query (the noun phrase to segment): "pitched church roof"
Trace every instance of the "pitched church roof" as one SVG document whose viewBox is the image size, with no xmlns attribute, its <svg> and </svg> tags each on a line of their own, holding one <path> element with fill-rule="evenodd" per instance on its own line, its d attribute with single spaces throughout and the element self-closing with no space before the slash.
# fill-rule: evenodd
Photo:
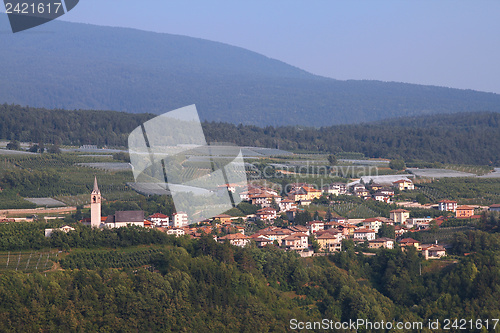
<svg viewBox="0 0 500 333">
<path fill-rule="evenodd" d="M 144 211 L 116 211 L 114 215 L 109 215 L 107 219 L 106 218 L 106 223 L 124 223 L 143 222 L 144 220 Z"/>
</svg>

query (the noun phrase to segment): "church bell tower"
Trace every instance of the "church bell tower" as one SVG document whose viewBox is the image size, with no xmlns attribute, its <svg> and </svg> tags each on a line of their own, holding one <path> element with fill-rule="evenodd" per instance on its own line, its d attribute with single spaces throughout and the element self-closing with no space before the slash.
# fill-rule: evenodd
<svg viewBox="0 0 500 333">
<path fill-rule="evenodd" d="M 93 190 L 91 193 L 91 227 L 100 227 L 101 221 L 101 194 L 99 189 L 98 186 L 96 177 L 95 177 Z"/>
</svg>

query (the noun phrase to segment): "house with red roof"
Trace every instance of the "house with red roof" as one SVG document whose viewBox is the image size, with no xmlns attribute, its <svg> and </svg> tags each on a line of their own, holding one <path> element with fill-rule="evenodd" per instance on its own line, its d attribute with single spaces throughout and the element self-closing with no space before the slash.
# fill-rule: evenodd
<svg viewBox="0 0 500 333">
<path fill-rule="evenodd" d="M 409 217 L 410 216 L 410 212 L 408 210 L 402 209 L 398 209 L 390 211 L 390 219 L 391 219 L 396 223 L 404 224 Z"/>
<path fill-rule="evenodd" d="M 320 251 L 325 252 L 329 252 L 340 251 L 342 242 L 344 238 L 342 234 L 339 230 L 333 229 L 328 230 L 320 231 L 315 234 L 315 238 L 318 243 L 320 247 Z"/>
<path fill-rule="evenodd" d="M 402 238 L 399 242 L 400 247 L 404 250 L 404 248 L 412 246 L 414 247 L 419 251 L 421 250 L 420 243 L 420 242 L 414 239 L 410 238 L 404 238 L 403 240 Z"/>
<path fill-rule="evenodd" d="M 496 211 L 500 212 L 500 204 L 494 204 L 488 207 L 490 208 L 487 210 L 492 211 Z"/>
<path fill-rule="evenodd" d="M 462 205 L 464 206 L 458 206 L 456 209 L 456 217 L 459 218 L 469 218 L 473 216 L 474 214 L 474 209 L 473 207 Z"/>
<path fill-rule="evenodd" d="M 369 240 L 374 240 L 376 236 L 376 232 L 375 231 L 371 229 L 366 229 L 362 228 L 360 229 L 354 230 L 354 239 L 357 240 L 366 240 L 371 241 Z"/>
<path fill-rule="evenodd" d="M 152 222 L 158 227 L 167 227 L 169 224 L 169 218 L 168 216 L 161 213 L 156 213 L 154 214 L 149 216 L 148 219 L 148 220 Z"/>
<path fill-rule="evenodd" d="M 309 221 L 311 222 L 307 222 L 306 226 L 310 232 L 310 234 L 313 234 L 321 230 L 324 230 L 324 222 L 320 221 Z"/>
<path fill-rule="evenodd" d="M 250 243 L 251 239 L 251 238 L 240 233 L 236 233 L 238 234 L 229 234 L 225 236 L 221 237 L 218 238 L 218 242 L 224 242 L 228 241 L 231 245 L 242 247 L 244 247 Z"/>
<path fill-rule="evenodd" d="M 393 249 L 394 247 L 394 239 L 389 238 L 385 237 L 381 237 L 383 238 L 379 238 L 372 240 L 369 241 L 369 248 L 376 249 L 380 248 Z"/>
<path fill-rule="evenodd" d="M 444 256 L 446 256 L 446 249 L 442 246 L 435 244 L 425 244 L 420 247 L 425 258 L 425 260 L 434 259 L 438 259 Z"/>
<path fill-rule="evenodd" d="M 277 215 L 276 209 L 275 209 L 271 207 L 267 207 L 265 208 L 259 209 L 256 214 L 258 218 L 264 221 L 270 221 L 276 219 Z"/>
<path fill-rule="evenodd" d="M 401 191 L 404 190 L 414 190 L 414 185 L 412 181 L 408 179 L 401 179 L 392 183 L 394 187 L 395 187 Z"/>
<path fill-rule="evenodd" d="M 308 248 L 308 237 L 306 234 L 302 233 L 292 233 L 292 234 L 284 238 L 283 239 L 284 246 L 288 249 L 293 250 L 301 250 L 307 248 Z"/>
</svg>

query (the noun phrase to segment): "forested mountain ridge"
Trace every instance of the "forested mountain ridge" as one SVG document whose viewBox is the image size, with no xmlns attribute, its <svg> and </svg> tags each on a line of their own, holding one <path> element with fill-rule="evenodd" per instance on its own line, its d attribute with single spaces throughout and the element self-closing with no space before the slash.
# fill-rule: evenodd
<svg viewBox="0 0 500 333">
<path fill-rule="evenodd" d="M 121 28 L 101 27 L 90 25 L 55 21 L 19 34 L 0 33 L 0 58 L 7 65 L 0 67 L 0 102 L 52 108 L 79 109 L 105 109 L 139 113 L 149 112 L 158 114 L 195 103 L 203 120 L 260 125 L 298 125 L 317 126 L 365 122 L 402 116 L 475 111 L 500 111 L 500 95 L 467 90 L 379 81 L 341 81 L 313 75 L 297 68 L 244 49 L 200 39 Z M 0 15 L 0 29 L 9 30 L 6 15 Z"/>
<path fill-rule="evenodd" d="M 228 142 L 243 146 L 277 147 L 288 150 L 305 150 L 328 153 L 351 152 L 359 152 L 368 157 L 397 158 L 435 162 L 463 164 L 500 165 L 500 113 L 482 112 L 484 113 L 465 113 L 396 119 L 358 125 L 341 125 L 317 128 L 303 127 L 261 127 L 246 125 L 235 125 L 226 123 L 206 122 L 202 124 L 208 142 Z M 90 144 L 104 146 L 126 146 L 128 136 L 133 129 L 156 115 L 150 114 L 132 114 L 110 111 L 73 111 L 40 109 L 3 104 L 0 108 L 0 139 L 75 145 Z"/>
</svg>

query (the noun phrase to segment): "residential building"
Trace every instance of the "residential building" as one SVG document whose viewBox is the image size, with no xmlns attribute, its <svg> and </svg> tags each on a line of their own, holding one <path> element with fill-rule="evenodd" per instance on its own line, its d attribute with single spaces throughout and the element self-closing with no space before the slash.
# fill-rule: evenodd
<svg viewBox="0 0 500 333">
<path fill-rule="evenodd" d="M 306 223 L 306 225 L 310 232 L 310 234 L 314 234 L 314 233 L 324 229 L 324 222 L 320 221 L 311 221 Z"/>
<path fill-rule="evenodd" d="M 308 248 L 308 235 L 307 235 L 303 233 L 292 233 L 292 234 L 284 238 L 283 239 L 284 245 L 287 249 L 296 250 Z"/>
<path fill-rule="evenodd" d="M 253 239 L 258 247 L 263 247 L 268 245 L 273 244 L 274 241 L 265 235 L 255 234 L 249 237 L 252 239 Z"/>
<path fill-rule="evenodd" d="M 266 208 L 259 209 L 256 214 L 258 218 L 264 221 L 265 220 L 270 221 L 276 219 L 277 215 L 276 209 L 270 207 L 266 207 Z"/>
<path fill-rule="evenodd" d="M 394 247 L 394 240 L 386 237 L 382 237 L 384 238 L 379 238 L 369 241 L 369 248 L 376 249 L 380 248 L 393 249 Z"/>
<path fill-rule="evenodd" d="M 368 229 L 374 230 L 377 234 L 378 232 L 378 231 L 383 224 L 383 220 L 380 218 L 367 218 L 362 222 L 363 226 L 363 228 Z"/>
<path fill-rule="evenodd" d="M 167 229 L 166 233 L 169 235 L 175 235 L 177 237 L 181 237 L 179 236 L 185 235 L 185 230 L 181 228 L 170 228 L 172 229 Z"/>
<path fill-rule="evenodd" d="M 469 218 L 473 216 L 474 214 L 474 208 L 469 206 L 458 206 L 456 209 L 456 217 L 459 218 Z"/>
<path fill-rule="evenodd" d="M 343 236 L 341 232 L 335 229 L 326 230 L 315 234 L 316 242 L 317 240 L 321 252 L 328 252 L 341 251 L 341 247 Z"/>
<path fill-rule="evenodd" d="M 67 225 L 64 226 L 60 228 L 50 229 L 45 229 L 45 237 L 50 237 L 53 232 L 56 231 L 61 231 L 67 233 L 75 230 L 74 228 Z"/>
<path fill-rule="evenodd" d="M 438 202 L 438 209 L 441 211 L 450 211 L 455 212 L 457 207 L 457 201 L 449 200 L 442 200 Z"/>
<path fill-rule="evenodd" d="M 304 226 L 300 225 L 296 225 L 298 226 L 289 226 L 288 229 L 295 233 L 303 233 L 309 236 L 310 234 L 310 232 L 308 228 Z"/>
<path fill-rule="evenodd" d="M 489 211 L 496 211 L 500 212 L 500 204 L 494 204 L 489 207 Z"/>
<path fill-rule="evenodd" d="M 354 195 L 361 198 L 369 198 L 370 196 L 370 192 L 366 189 L 362 188 L 364 189 L 355 189 L 354 191 Z"/>
<path fill-rule="evenodd" d="M 231 222 L 231 216 L 227 214 L 220 214 L 218 215 L 213 217 L 213 220 L 217 220 L 221 222 L 219 223 L 226 224 L 230 224 Z"/>
<path fill-rule="evenodd" d="M 238 234 L 229 234 L 225 236 L 218 238 L 218 242 L 223 242 L 227 241 L 231 244 L 235 246 L 244 247 L 250 243 L 251 239 L 251 238 L 242 234 L 236 233 Z"/>
<path fill-rule="evenodd" d="M 314 187 L 303 186 L 302 188 L 306 193 L 306 200 L 311 200 L 311 201 L 322 196 L 322 191 L 318 189 L 312 188 Z"/>
<path fill-rule="evenodd" d="M 148 220 L 152 222 L 158 227 L 165 227 L 169 226 L 169 217 L 161 213 L 156 213 L 154 214 L 149 216 Z"/>
<path fill-rule="evenodd" d="M 374 191 L 376 192 L 384 188 L 384 185 L 375 183 L 374 183 L 370 185 L 369 184 L 369 188 Z"/>
<path fill-rule="evenodd" d="M 308 200 L 307 196 L 307 192 L 302 188 L 298 188 L 300 189 L 293 190 L 289 193 L 288 198 L 293 201 L 296 202 L 305 201 L 303 200 Z"/>
<path fill-rule="evenodd" d="M 388 203 L 391 203 L 391 196 L 387 194 L 385 194 L 381 192 L 375 192 L 377 193 L 373 194 L 373 198 L 377 201 Z"/>
<path fill-rule="evenodd" d="M 354 230 L 354 239 L 357 240 L 369 240 L 367 241 L 373 240 L 375 239 L 376 233 L 375 231 L 370 229 L 365 229 L 364 228 L 360 229 Z"/>
<path fill-rule="evenodd" d="M 339 193 L 340 195 L 344 195 L 347 194 L 347 185 L 345 183 L 337 182 L 336 183 L 332 183 L 331 185 L 338 188 L 339 189 Z"/>
<path fill-rule="evenodd" d="M 376 192 L 387 195 L 391 197 L 393 197 L 395 194 L 394 190 L 390 188 L 386 187 L 385 187 L 381 189 Z"/>
<path fill-rule="evenodd" d="M 295 201 L 286 198 L 282 200 L 281 200 L 279 204 L 280 211 L 287 211 L 292 209 L 297 208 L 297 203 L 296 205 Z"/>
<path fill-rule="evenodd" d="M 353 193 L 359 190 L 366 190 L 366 189 L 365 185 L 360 183 L 355 183 L 357 184 L 352 185 L 351 189 Z"/>
<path fill-rule="evenodd" d="M 410 218 L 406 219 L 406 221 L 402 223 L 405 227 L 410 228 L 414 228 L 412 227 L 419 228 L 420 226 L 427 225 L 434 219 L 429 217 L 427 218 Z"/>
<path fill-rule="evenodd" d="M 442 246 L 435 244 L 425 244 L 420 247 L 425 258 L 425 260 L 432 259 L 438 259 L 444 256 L 446 256 L 446 249 Z"/>
<path fill-rule="evenodd" d="M 407 247 L 413 246 L 414 247 L 419 251 L 421 250 L 420 243 L 420 242 L 414 239 L 410 238 L 404 238 L 399 241 L 399 244 L 403 250 Z"/>
<path fill-rule="evenodd" d="M 400 225 L 396 225 L 395 227 L 394 225 L 395 232 L 395 236 L 398 237 L 403 235 L 404 233 L 408 231 L 408 229 L 403 227 Z"/>
<path fill-rule="evenodd" d="M 391 219 L 396 223 L 404 224 L 407 219 L 409 218 L 410 212 L 404 209 L 398 209 L 390 211 L 390 219 Z"/>
<path fill-rule="evenodd" d="M 340 186 L 332 184 L 331 184 L 323 187 L 323 193 L 327 195 L 333 195 L 337 196 L 340 195 Z"/>
<path fill-rule="evenodd" d="M 182 212 L 177 212 L 172 215 L 172 224 L 171 226 L 175 228 L 181 228 L 186 226 L 189 224 L 188 221 L 188 217 L 186 213 Z"/>
<path fill-rule="evenodd" d="M 280 247 L 283 239 L 293 233 L 291 230 L 285 229 L 281 229 L 276 227 L 272 227 L 272 228 L 261 230 L 256 234 L 259 234 L 265 236 L 274 242 L 275 240 Z"/>
<path fill-rule="evenodd" d="M 406 190 L 414 190 L 414 185 L 412 181 L 408 179 L 401 179 L 392 183 L 394 187 L 395 187 L 401 191 Z"/>
</svg>

